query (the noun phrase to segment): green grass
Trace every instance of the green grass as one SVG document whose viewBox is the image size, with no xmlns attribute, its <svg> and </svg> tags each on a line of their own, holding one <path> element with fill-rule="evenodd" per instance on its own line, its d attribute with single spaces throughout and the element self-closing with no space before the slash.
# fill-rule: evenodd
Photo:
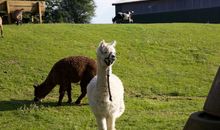
<svg viewBox="0 0 220 130">
<path fill-rule="evenodd" d="M 41 83 L 46 77 L 53 64 L 60 59 L 72 55 L 83 55 L 96 59 L 95 51 L 100 41 L 104 39 L 109 42 L 113 40 L 117 40 L 117 60 L 113 67 L 113 73 L 119 76 L 123 83 L 125 88 L 125 98 L 126 112 L 117 120 L 116 127 L 120 130 L 181 130 L 190 114 L 193 112 L 202 110 L 205 100 L 220 62 L 220 25 L 216 24 L 152 24 L 108 25 L 60 24 L 38 24 L 34 25 L 24 25 L 20 26 L 10 25 L 5 25 L 5 38 L 0 40 L 0 129 L 39 130 L 57 130 L 61 129 L 82 130 L 95 130 L 97 127 L 94 117 L 90 110 L 88 105 L 77 106 L 65 104 L 66 96 L 62 107 L 56 107 L 56 103 L 58 99 L 58 87 L 55 88 L 45 99 L 41 105 L 35 106 L 31 101 L 33 98 L 33 84 L 36 82 Z M 79 94 L 79 86 L 73 84 L 73 99 L 75 100 Z M 86 97 L 82 103 L 86 105 L 88 101 Z"/>
</svg>

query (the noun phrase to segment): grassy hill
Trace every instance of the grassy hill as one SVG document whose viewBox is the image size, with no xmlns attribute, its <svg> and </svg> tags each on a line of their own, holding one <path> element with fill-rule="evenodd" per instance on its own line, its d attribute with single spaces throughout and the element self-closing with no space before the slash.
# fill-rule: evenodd
<svg viewBox="0 0 220 130">
<path fill-rule="evenodd" d="M 41 83 L 46 77 L 54 63 L 60 59 L 72 55 L 83 55 L 96 59 L 95 51 L 100 41 L 104 39 L 108 42 L 115 40 L 117 41 L 117 60 L 113 67 L 113 72 L 121 78 L 125 88 L 126 112 L 117 120 L 116 127 L 120 130 L 181 130 L 183 127 L 190 113 L 201 110 L 220 62 L 220 25 L 206 24 L 155 24 L 107 25 L 55 24 L 45 24 L 37 25 L 24 25 L 20 26 L 10 25 L 5 25 L 5 38 L 0 40 L 0 129 L 43 130 L 57 130 L 61 129 L 82 130 L 93 130 L 97 129 L 94 117 L 90 110 L 88 105 L 79 106 L 63 104 L 61 107 L 55 107 L 58 100 L 58 86 L 47 96 L 41 105 L 34 105 L 31 101 L 33 98 L 33 84 L 36 82 Z M 73 83 L 73 101 L 79 94 L 79 86 Z M 82 103 L 87 104 L 87 98 L 85 98 Z M 63 101 L 65 102 L 67 98 L 65 97 Z"/>
</svg>

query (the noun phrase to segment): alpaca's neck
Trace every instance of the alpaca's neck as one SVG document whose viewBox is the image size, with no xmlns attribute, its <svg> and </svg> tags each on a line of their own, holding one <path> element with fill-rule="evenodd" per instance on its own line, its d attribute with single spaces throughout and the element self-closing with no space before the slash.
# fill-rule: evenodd
<svg viewBox="0 0 220 130">
<path fill-rule="evenodd" d="M 103 67 L 98 64 L 97 75 L 97 86 L 106 90 L 107 88 L 107 75 L 109 75 L 109 77 L 112 73 L 112 66 L 111 65 L 107 67 Z"/>
<path fill-rule="evenodd" d="M 47 96 L 52 89 L 57 85 L 51 82 L 47 80 L 49 79 L 46 79 L 39 87 L 41 88 L 39 88 L 41 91 L 41 96 L 43 97 Z"/>
</svg>

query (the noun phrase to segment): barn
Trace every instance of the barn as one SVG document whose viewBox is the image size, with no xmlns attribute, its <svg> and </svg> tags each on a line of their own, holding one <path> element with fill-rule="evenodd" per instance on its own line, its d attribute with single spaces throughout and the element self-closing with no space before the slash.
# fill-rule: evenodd
<svg viewBox="0 0 220 130">
<path fill-rule="evenodd" d="M 113 3 L 113 6 L 115 6 L 115 12 L 125 12 L 131 10 L 135 11 L 134 12 L 133 17 L 132 17 L 135 23 L 161 23 L 180 22 L 184 22 L 205 23 L 220 23 L 220 0 L 119 0 L 119 2 Z"/>
</svg>

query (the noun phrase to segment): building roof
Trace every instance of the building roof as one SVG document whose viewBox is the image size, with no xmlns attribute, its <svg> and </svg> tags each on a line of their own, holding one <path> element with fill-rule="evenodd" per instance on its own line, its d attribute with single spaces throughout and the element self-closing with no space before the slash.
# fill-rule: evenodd
<svg viewBox="0 0 220 130">
<path fill-rule="evenodd" d="M 116 2 L 111 5 L 115 5 L 120 4 L 129 3 L 139 2 L 146 1 L 151 1 L 149 0 L 117 0 Z"/>
</svg>

